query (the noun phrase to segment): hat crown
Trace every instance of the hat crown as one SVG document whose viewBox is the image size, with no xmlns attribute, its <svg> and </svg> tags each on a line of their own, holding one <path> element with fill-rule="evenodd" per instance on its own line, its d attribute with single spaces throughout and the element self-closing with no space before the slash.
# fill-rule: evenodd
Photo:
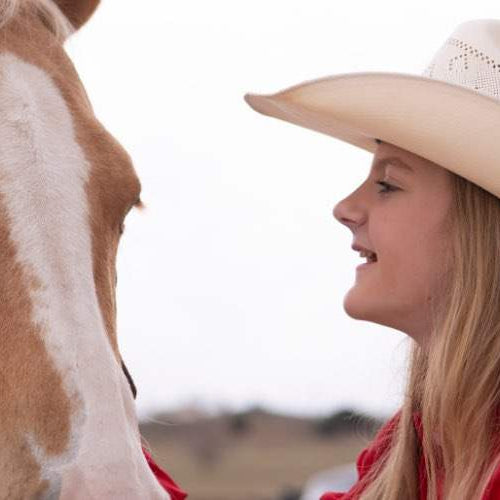
<svg viewBox="0 0 500 500">
<path fill-rule="evenodd" d="M 500 100 L 500 20 L 492 19 L 480 19 L 465 22 L 459 25 L 441 47 L 422 74 L 426 77 L 465 87 L 474 91 Z"/>
</svg>

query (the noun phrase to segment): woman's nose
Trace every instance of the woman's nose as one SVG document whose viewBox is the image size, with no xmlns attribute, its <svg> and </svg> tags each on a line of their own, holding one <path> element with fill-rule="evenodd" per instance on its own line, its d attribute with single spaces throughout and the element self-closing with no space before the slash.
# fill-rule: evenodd
<svg viewBox="0 0 500 500">
<path fill-rule="evenodd" d="M 353 200 L 348 197 L 338 202 L 334 207 L 332 213 L 334 218 L 342 224 L 347 226 L 352 230 L 356 226 L 361 224 L 365 215 L 364 215 L 362 207 L 354 204 L 354 200 Z"/>
<path fill-rule="evenodd" d="M 343 205 L 343 200 L 338 202 L 337 202 L 333 208 L 333 209 L 332 213 L 334 218 L 336 219 L 340 222 L 342 222 L 343 215 L 343 210 L 342 203 Z"/>
<path fill-rule="evenodd" d="M 348 204 L 347 198 L 346 198 L 336 203 L 336 204 L 333 209 L 333 214 L 334 218 L 338 220 L 339 222 L 343 224 L 347 224 L 350 220 L 350 219 L 347 214 L 348 210 L 347 206 Z"/>
</svg>

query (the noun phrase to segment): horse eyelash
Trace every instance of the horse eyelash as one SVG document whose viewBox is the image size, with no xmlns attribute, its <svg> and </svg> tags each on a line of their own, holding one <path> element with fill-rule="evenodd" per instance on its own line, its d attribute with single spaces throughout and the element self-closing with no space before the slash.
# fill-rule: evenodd
<svg viewBox="0 0 500 500">
<path fill-rule="evenodd" d="M 131 212 L 133 208 L 143 209 L 145 206 L 140 197 L 130 206 L 130 207 L 125 215 L 125 216 L 122 222 L 119 227 L 119 232 L 121 236 L 124 233 L 125 229 L 125 224 L 124 222 L 129 213 Z"/>
</svg>

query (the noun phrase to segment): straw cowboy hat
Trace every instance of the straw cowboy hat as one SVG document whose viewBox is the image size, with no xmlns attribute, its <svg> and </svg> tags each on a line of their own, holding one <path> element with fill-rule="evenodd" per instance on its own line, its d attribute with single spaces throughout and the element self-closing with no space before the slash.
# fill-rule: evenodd
<svg viewBox="0 0 500 500">
<path fill-rule="evenodd" d="M 245 94 L 245 101 L 258 112 L 327 134 L 374 153 L 377 146 L 377 138 L 435 162 L 500 197 L 500 20 L 480 19 L 461 23 L 439 49 L 421 76 L 403 73 L 383 72 L 364 72 L 340 74 L 307 81 L 269 95 Z"/>
</svg>

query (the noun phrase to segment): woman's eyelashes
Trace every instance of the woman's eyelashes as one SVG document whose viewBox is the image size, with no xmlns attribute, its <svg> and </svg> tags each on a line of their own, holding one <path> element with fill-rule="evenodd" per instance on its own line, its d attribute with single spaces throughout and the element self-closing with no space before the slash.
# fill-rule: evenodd
<svg viewBox="0 0 500 500">
<path fill-rule="evenodd" d="M 396 190 L 400 189 L 384 181 L 378 181 L 374 183 L 380 185 L 385 189 L 382 189 L 377 192 L 382 194 L 394 191 L 398 191 Z"/>
</svg>

